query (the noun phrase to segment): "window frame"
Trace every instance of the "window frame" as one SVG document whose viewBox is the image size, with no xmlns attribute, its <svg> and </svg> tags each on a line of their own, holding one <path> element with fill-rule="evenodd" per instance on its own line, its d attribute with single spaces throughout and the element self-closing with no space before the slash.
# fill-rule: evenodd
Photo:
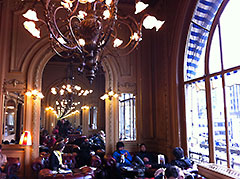
<svg viewBox="0 0 240 179">
<path fill-rule="evenodd" d="M 136 113 L 136 95 L 135 97 L 134 93 L 121 93 L 121 97 L 124 94 L 132 94 L 133 97 L 130 97 L 126 99 L 120 100 L 120 97 L 118 101 L 119 105 L 119 121 L 118 138 L 120 141 L 129 142 L 133 142 L 137 141 L 137 129 L 136 124 L 137 126 Z M 129 110 L 131 110 L 133 112 L 131 116 L 132 117 L 129 123 L 134 123 L 133 125 L 133 129 L 129 129 L 133 131 L 130 131 L 130 139 L 125 139 L 121 138 L 120 132 L 121 128 L 121 106 L 122 108 L 121 102 L 123 105 L 125 109 L 126 102 L 127 102 L 131 103 Z M 126 126 L 126 120 L 124 117 L 124 126 L 123 128 L 125 132 Z M 123 116 L 125 116 L 126 109 L 125 111 L 124 109 L 123 114 L 124 112 Z M 133 133 L 133 136 L 131 136 L 131 133 Z M 123 135 L 126 136 L 126 134 Z"/>
<path fill-rule="evenodd" d="M 185 76 L 183 75 L 182 74 L 183 86 L 183 103 L 184 119 L 187 120 L 186 117 L 186 113 L 185 108 L 186 110 L 185 101 L 185 85 L 188 84 L 198 81 L 203 80 L 205 81 L 206 99 L 206 105 L 208 124 L 208 130 L 209 152 L 209 162 L 211 163 L 215 163 L 216 159 L 214 153 L 215 148 L 214 139 L 214 122 L 212 118 L 211 90 L 210 85 L 210 78 L 218 75 L 222 75 L 223 96 L 224 104 L 224 115 L 226 139 L 226 144 L 227 168 L 231 168 L 230 154 L 230 150 L 228 134 L 228 122 L 227 115 L 226 102 L 225 79 L 224 75 L 229 72 L 231 72 L 235 70 L 240 69 L 240 65 L 225 70 L 223 67 L 222 45 L 221 38 L 221 28 L 220 30 L 221 25 L 219 21 L 220 18 L 229 0 L 223 0 L 223 1 L 215 15 L 214 18 L 212 25 L 209 31 L 208 38 L 206 42 L 206 47 L 205 54 L 201 55 L 205 55 L 204 60 L 204 65 L 205 63 L 204 70 L 204 74 L 203 76 L 188 80 L 184 80 Z M 216 28 L 219 28 L 219 32 L 218 36 L 220 45 L 220 50 L 221 70 L 210 74 L 209 71 L 209 58 L 212 40 Z M 184 67 L 186 62 L 184 59 L 183 72 L 184 75 Z M 193 23 L 191 20 L 190 24 Z M 187 145 L 189 144 L 186 141 Z M 185 53 L 186 55 L 186 50 Z"/>
</svg>

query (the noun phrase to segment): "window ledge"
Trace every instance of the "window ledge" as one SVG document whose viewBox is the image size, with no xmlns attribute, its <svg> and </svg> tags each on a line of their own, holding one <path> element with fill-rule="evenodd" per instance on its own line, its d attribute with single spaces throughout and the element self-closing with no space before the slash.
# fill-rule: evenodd
<svg viewBox="0 0 240 179">
<path fill-rule="evenodd" d="M 213 163 L 205 163 L 203 164 L 198 164 L 198 173 L 201 175 L 210 179 L 217 179 L 215 178 L 222 179 L 233 179 L 240 178 L 240 172 L 233 169 L 218 165 L 217 165 Z"/>
</svg>

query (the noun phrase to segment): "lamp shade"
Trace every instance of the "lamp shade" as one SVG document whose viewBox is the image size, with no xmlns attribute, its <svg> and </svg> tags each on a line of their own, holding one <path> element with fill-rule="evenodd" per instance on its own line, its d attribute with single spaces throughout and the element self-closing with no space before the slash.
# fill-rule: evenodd
<svg viewBox="0 0 240 179">
<path fill-rule="evenodd" d="M 24 131 L 22 135 L 21 136 L 19 143 L 19 144 L 24 145 L 32 145 L 32 140 L 31 133 L 28 131 Z"/>
</svg>

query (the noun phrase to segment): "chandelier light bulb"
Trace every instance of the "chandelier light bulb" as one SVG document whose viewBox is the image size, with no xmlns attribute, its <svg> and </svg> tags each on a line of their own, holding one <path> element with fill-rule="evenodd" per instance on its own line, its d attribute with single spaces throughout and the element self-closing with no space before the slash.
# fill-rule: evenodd
<svg viewBox="0 0 240 179">
<path fill-rule="evenodd" d="M 57 39 L 59 43 L 64 44 L 66 44 L 66 41 L 61 37 L 60 37 Z"/>
<path fill-rule="evenodd" d="M 91 3 L 95 2 L 95 0 L 88 0 L 89 3 Z"/>
<path fill-rule="evenodd" d="M 82 20 L 86 18 L 85 17 L 87 16 L 87 13 L 84 11 L 82 11 L 80 10 L 77 17 Z"/>
<path fill-rule="evenodd" d="M 83 39 L 79 39 L 79 41 L 78 41 L 80 46 L 85 46 L 85 40 Z"/>
<path fill-rule="evenodd" d="M 74 87 L 77 91 L 81 90 L 81 87 L 77 85 Z"/>
<path fill-rule="evenodd" d="M 121 45 L 122 45 L 123 41 L 117 38 L 116 38 L 113 43 L 113 47 L 117 48 L 118 47 Z"/>
<path fill-rule="evenodd" d="M 156 19 L 156 17 L 148 15 L 143 21 L 143 26 L 147 29 L 151 29 L 155 27 L 156 29 L 156 31 L 158 31 L 164 23 L 166 21 L 161 21 Z"/>
<path fill-rule="evenodd" d="M 79 0 L 80 3 L 85 4 L 89 1 L 87 0 Z"/>
<path fill-rule="evenodd" d="M 149 5 L 144 3 L 140 1 L 136 3 L 135 7 L 136 11 L 135 9 L 135 14 L 137 14 L 141 12 L 146 9 Z"/>
<path fill-rule="evenodd" d="M 109 16 L 111 15 L 109 10 L 105 10 L 103 13 L 103 17 L 104 15 L 103 19 L 105 20 L 111 17 Z"/>
<path fill-rule="evenodd" d="M 130 37 L 132 41 L 133 40 L 138 41 L 140 39 L 140 35 L 139 37 L 138 33 L 134 32 L 134 34 Z"/>
<path fill-rule="evenodd" d="M 56 88 L 52 87 L 54 88 L 51 88 L 51 93 L 55 95 L 57 94 Z"/>
<path fill-rule="evenodd" d="M 109 7 L 112 2 L 112 0 L 105 0 L 105 2 Z"/>
<path fill-rule="evenodd" d="M 65 0 L 61 2 L 61 4 L 64 8 L 69 9 L 73 6 L 72 3 L 72 1 L 66 0 Z"/>
<path fill-rule="evenodd" d="M 39 31 L 36 27 L 36 24 L 32 21 L 25 21 L 23 24 L 25 28 L 26 29 L 35 37 L 40 38 L 40 29 Z"/>
<path fill-rule="evenodd" d="M 23 17 L 27 18 L 29 20 L 35 21 L 39 21 L 38 17 L 37 19 L 37 15 L 36 11 L 29 9 L 24 15 L 23 13 Z"/>
<path fill-rule="evenodd" d="M 69 84 L 68 83 L 66 88 L 69 88 L 67 89 L 71 88 L 71 85 Z"/>
<path fill-rule="evenodd" d="M 60 91 L 60 95 L 63 95 L 64 94 L 64 90 L 62 88 Z"/>
</svg>

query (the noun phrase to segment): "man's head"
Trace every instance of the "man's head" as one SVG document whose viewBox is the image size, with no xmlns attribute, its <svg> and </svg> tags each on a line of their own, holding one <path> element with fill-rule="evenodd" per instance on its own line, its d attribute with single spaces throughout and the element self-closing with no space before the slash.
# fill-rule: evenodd
<svg viewBox="0 0 240 179">
<path fill-rule="evenodd" d="M 171 166 L 167 168 L 165 172 L 165 175 L 167 179 L 184 179 L 184 174 L 183 172 L 179 167 L 175 166 Z"/>
<path fill-rule="evenodd" d="M 173 154 L 174 155 L 176 159 L 180 159 L 184 157 L 184 150 L 180 147 L 176 147 L 175 149 L 174 147 Z"/>
<path fill-rule="evenodd" d="M 144 143 L 140 144 L 140 150 L 141 152 L 145 152 L 146 151 L 146 147 Z"/>
<path fill-rule="evenodd" d="M 117 142 L 116 146 L 117 150 L 123 150 L 124 148 L 124 143 L 122 142 Z"/>
</svg>

